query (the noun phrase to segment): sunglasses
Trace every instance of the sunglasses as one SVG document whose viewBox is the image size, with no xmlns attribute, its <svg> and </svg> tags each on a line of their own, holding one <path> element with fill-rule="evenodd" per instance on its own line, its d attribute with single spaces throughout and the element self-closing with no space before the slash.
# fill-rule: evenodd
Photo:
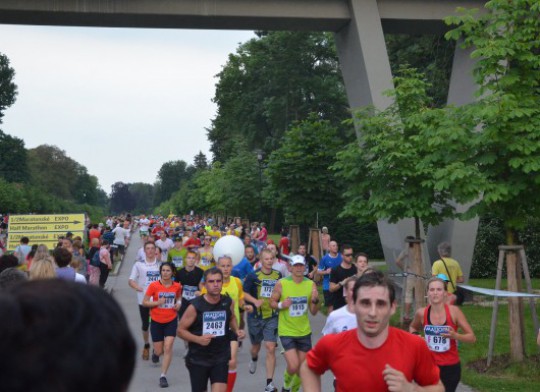
<svg viewBox="0 0 540 392">
<path fill-rule="evenodd" d="M 223 281 L 220 279 L 216 279 L 212 280 L 207 280 L 208 283 L 220 283 Z"/>
<path fill-rule="evenodd" d="M 349 254 L 343 254 L 343 256 L 347 257 L 351 257 L 354 255 L 351 253 Z"/>
</svg>

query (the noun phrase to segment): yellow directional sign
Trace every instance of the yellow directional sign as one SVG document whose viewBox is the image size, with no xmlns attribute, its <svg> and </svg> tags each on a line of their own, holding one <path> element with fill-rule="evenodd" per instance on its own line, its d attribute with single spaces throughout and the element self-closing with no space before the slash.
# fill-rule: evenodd
<svg viewBox="0 0 540 392">
<path fill-rule="evenodd" d="M 19 245 L 21 237 L 28 237 L 30 241 L 29 245 L 38 244 L 43 244 L 51 248 L 55 246 L 60 236 L 65 236 L 66 232 L 71 232 L 76 236 L 84 237 L 85 214 L 52 214 L 50 215 L 12 215 L 9 217 L 7 249 L 13 251 Z"/>
</svg>

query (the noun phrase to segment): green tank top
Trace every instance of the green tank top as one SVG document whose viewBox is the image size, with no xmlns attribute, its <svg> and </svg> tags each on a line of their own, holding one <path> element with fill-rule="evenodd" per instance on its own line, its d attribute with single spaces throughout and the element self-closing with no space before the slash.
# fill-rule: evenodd
<svg viewBox="0 0 540 392">
<path fill-rule="evenodd" d="M 282 302 L 289 296 L 293 302 L 288 309 L 282 309 L 279 311 L 278 332 L 278 336 L 297 337 L 307 336 L 312 333 L 308 315 L 309 309 L 309 305 L 311 301 L 311 294 L 313 286 L 313 281 L 304 277 L 301 283 L 295 283 L 291 276 L 280 280 L 282 287 L 282 293 L 279 301 Z"/>
</svg>

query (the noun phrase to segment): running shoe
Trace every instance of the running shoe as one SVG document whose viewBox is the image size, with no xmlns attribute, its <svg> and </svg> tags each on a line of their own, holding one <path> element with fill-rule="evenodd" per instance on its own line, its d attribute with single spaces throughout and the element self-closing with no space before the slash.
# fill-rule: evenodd
<svg viewBox="0 0 540 392">
<path fill-rule="evenodd" d="M 249 370 L 250 374 L 255 374 L 255 373 L 257 369 L 257 361 L 251 360 L 250 359 L 249 366 Z"/>
<path fill-rule="evenodd" d="M 276 392 L 278 391 L 274 384 L 272 383 L 274 382 L 270 382 L 265 388 L 265 392 Z"/>
<path fill-rule="evenodd" d="M 149 358 L 149 349 L 148 347 L 144 347 L 143 350 L 142 355 L 142 359 L 144 360 L 148 360 Z"/>
<path fill-rule="evenodd" d="M 152 363 L 156 364 L 159 363 L 159 356 L 155 354 L 154 350 L 152 353 Z"/>
<path fill-rule="evenodd" d="M 166 377 L 160 377 L 159 382 L 159 386 L 162 388 L 167 388 L 169 386 L 167 381 Z"/>
</svg>

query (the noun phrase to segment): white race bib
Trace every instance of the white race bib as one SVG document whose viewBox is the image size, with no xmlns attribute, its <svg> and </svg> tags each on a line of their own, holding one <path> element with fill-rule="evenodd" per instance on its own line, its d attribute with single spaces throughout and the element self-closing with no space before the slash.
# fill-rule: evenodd
<svg viewBox="0 0 540 392">
<path fill-rule="evenodd" d="M 268 279 L 263 279 L 261 283 L 260 299 L 261 298 L 270 298 L 277 281 Z"/>
<path fill-rule="evenodd" d="M 184 263 L 183 262 L 183 257 L 181 256 L 172 256 L 171 258 L 174 265 L 175 265 L 176 269 L 178 269 L 182 268 Z"/>
<path fill-rule="evenodd" d="M 292 303 L 290 307 L 289 308 L 289 316 L 292 317 L 299 317 L 304 315 L 307 311 L 308 306 L 307 303 L 307 297 L 291 297 Z"/>
<path fill-rule="evenodd" d="M 206 256 L 202 256 L 200 260 L 200 265 L 204 267 L 210 266 L 211 263 Z"/>
<path fill-rule="evenodd" d="M 198 287 L 196 286 L 191 286 L 185 285 L 184 284 L 183 289 L 182 297 L 187 300 L 191 300 L 191 299 L 195 298 L 195 292 L 198 291 Z"/>
<path fill-rule="evenodd" d="M 157 307 L 164 309 L 169 309 L 174 308 L 175 304 L 176 297 L 174 292 L 159 292 L 158 294 L 158 298 L 161 299 L 161 298 L 165 298 L 165 302 Z"/>
<path fill-rule="evenodd" d="M 147 271 L 146 273 L 145 288 L 149 288 L 148 287 L 151 283 L 159 280 L 160 275 L 159 271 Z"/>
<path fill-rule="evenodd" d="M 430 350 L 436 352 L 445 352 L 450 350 L 450 339 L 445 337 L 441 336 L 441 334 L 448 334 L 450 327 L 446 326 L 442 326 L 426 325 L 424 328 L 424 333 L 426 342 Z"/>
<path fill-rule="evenodd" d="M 216 336 L 225 336 L 226 312 L 227 311 L 223 311 L 203 312 L 203 335 L 210 334 Z"/>
</svg>

